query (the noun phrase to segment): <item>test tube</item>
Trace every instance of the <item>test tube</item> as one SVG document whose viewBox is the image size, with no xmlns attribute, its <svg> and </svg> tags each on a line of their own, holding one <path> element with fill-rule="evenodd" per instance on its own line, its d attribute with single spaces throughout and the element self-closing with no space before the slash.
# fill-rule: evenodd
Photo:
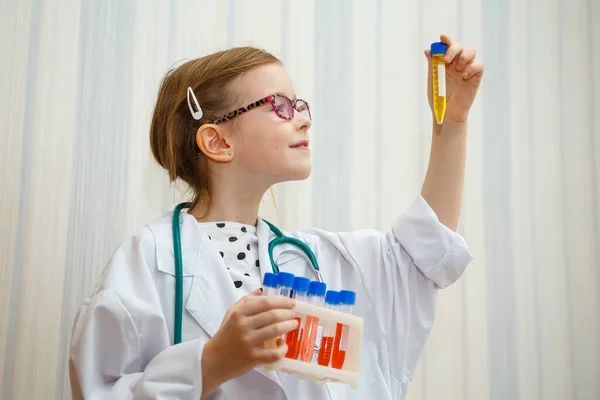
<svg viewBox="0 0 600 400">
<path fill-rule="evenodd" d="M 431 44 L 430 51 L 432 70 L 432 100 L 434 113 L 438 124 L 442 124 L 444 119 L 446 107 L 446 71 L 444 57 L 448 46 L 442 42 L 435 42 Z"/>
<path fill-rule="evenodd" d="M 270 296 L 276 295 L 277 293 L 277 278 L 276 274 L 268 272 L 264 274 L 263 281 L 262 289 L 263 295 Z"/>
<path fill-rule="evenodd" d="M 329 366 L 331 358 L 334 341 L 334 337 L 336 332 L 336 324 L 331 322 L 324 322 L 322 325 L 322 332 L 323 330 L 318 356 L 318 364 L 322 366 Z M 337 310 L 338 304 L 339 292 L 330 290 L 326 292 L 325 301 L 325 307 L 331 310 Z"/>
<path fill-rule="evenodd" d="M 275 296 L 279 293 L 277 285 L 277 274 L 267 272 L 264 274 L 263 281 L 263 295 L 268 296 Z M 276 348 L 277 344 L 275 339 L 272 339 L 265 342 L 265 348 Z"/>
<path fill-rule="evenodd" d="M 286 297 L 291 297 L 291 295 L 294 279 L 295 278 L 293 274 L 284 272 L 279 272 L 277 275 L 277 293 L 275 294 Z M 276 343 L 278 343 L 287 335 L 283 335 L 276 338 Z"/>
<path fill-rule="evenodd" d="M 311 362 L 314 351 L 314 346 L 319 324 L 319 318 L 311 315 L 305 315 L 304 332 L 300 346 L 300 360 L 306 362 Z M 307 301 L 308 304 L 316 305 L 322 307 L 324 304 L 324 297 L 326 290 L 326 284 L 322 282 L 312 281 L 309 286 Z"/>
<path fill-rule="evenodd" d="M 304 317 L 297 313 L 295 318 L 298 322 L 298 328 L 286 334 L 286 342 L 288 346 L 288 350 L 285 357 L 293 359 L 297 359 L 300 351 L 300 343 L 302 338 Z M 297 301 L 307 302 L 307 292 L 309 287 L 310 281 L 308 278 L 300 277 L 296 277 L 294 280 L 292 297 Z"/>
<path fill-rule="evenodd" d="M 349 329 L 347 325 L 337 323 L 333 350 L 332 361 L 331 363 L 333 368 L 341 369 L 343 366 L 348 345 L 348 333 Z M 356 300 L 356 293 L 352 291 L 343 290 L 339 292 L 339 302 L 338 311 L 349 314 L 352 314 L 352 310 Z"/>
<path fill-rule="evenodd" d="M 294 279 L 294 275 L 290 273 L 282 272 L 277 274 L 277 285 L 278 293 L 276 294 L 286 297 L 290 297 L 291 295 Z"/>
</svg>

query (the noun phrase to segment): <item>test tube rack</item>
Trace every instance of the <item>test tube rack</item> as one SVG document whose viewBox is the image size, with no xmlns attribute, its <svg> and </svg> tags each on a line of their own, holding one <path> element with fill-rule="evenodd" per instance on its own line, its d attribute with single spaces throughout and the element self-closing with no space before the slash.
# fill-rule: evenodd
<svg viewBox="0 0 600 400">
<path fill-rule="evenodd" d="M 295 312 L 302 315 L 310 315 L 319 318 L 319 323 L 325 322 L 332 323 L 340 323 L 349 327 L 347 349 L 343 367 L 340 369 L 318 365 L 315 361 L 311 362 L 305 362 L 298 360 L 288 358 L 284 358 L 272 364 L 264 365 L 265 369 L 292 373 L 302 378 L 311 380 L 319 384 L 323 384 L 327 382 L 335 382 L 347 384 L 353 388 L 358 388 L 363 331 L 363 319 L 353 315 L 332 310 L 299 301 L 297 301 L 294 308 Z"/>
</svg>

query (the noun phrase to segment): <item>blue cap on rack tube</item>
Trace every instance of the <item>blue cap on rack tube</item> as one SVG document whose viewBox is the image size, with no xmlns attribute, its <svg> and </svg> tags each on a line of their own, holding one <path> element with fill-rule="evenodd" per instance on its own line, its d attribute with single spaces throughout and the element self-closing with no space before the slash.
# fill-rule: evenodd
<svg viewBox="0 0 600 400">
<path fill-rule="evenodd" d="M 273 273 L 268 272 L 264 274 L 263 281 L 263 287 L 269 287 L 273 288 L 277 287 L 277 275 Z"/>
<path fill-rule="evenodd" d="M 277 285 L 280 286 L 291 288 L 293 287 L 294 279 L 295 276 L 293 274 L 284 272 L 281 272 L 277 274 Z"/>
<path fill-rule="evenodd" d="M 325 303 L 331 305 L 338 305 L 339 303 L 339 296 L 340 292 L 332 290 L 330 290 L 326 292 Z"/>
<path fill-rule="evenodd" d="M 354 305 L 356 300 L 356 294 L 354 291 L 342 290 L 339 293 L 339 302 L 340 304 L 349 305 Z"/>
<path fill-rule="evenodd" d="M 295 277 L 293 285 L 293 290 L 296 292 L 307 292 L 309 287 L 310 281 L 308 278 L 302 277 Z"/>
<path fill-rule="evenodd" d="M 308 295 L 320 296 L 324 296 L 326 291 L 326 284 L 322 282 L 315 281 L 311 281 L 309 286 Z"/>
</svg>

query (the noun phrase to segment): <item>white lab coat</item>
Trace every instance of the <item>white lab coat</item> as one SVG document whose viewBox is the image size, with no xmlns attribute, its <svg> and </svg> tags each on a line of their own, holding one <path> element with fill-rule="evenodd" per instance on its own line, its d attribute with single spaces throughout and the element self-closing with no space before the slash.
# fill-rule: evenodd
<svg viewBox="0 0 600 400">
<path fill-rule="evenodd" d="M 217 332 L 228 309 L 239 297 L 220 255 L 191 215 L 183 212 L 180 217 L 184 278 L 184 304 L 182 343 L 173 347 L 174 289 L 175 285 L 171 217 L 170 213 L 156 220 L 125 240 L 108 263 L 99 283 L 83 304 L 75 320 L 72 336 L 70 367 L 74 398 L 99 399 L 199 399 L 202 391 L 201 358 L 204 344 Z M 290 374 L 255 369 L 222 385 L 209 399 L 403 399 L 434 320 L 436 304 L 436 289 L 448 286 L 458 278 L 472 258 L 462 237 L 442 225 L 424 199 L 419 195 L 407 212 L 397 219 L 388 233 L 366 230 L 347 233 L 332 233 L 314 229 L 289 234 L 305 242 L 315 253 L 328 289 L 357 291 L 357 301 L 353 314 L 365 318 L 359 389 L 354 390 L 340 384 L 318 385 Z M 293 245 L 279 245 L 274 252 L 282 271 L 313 278 L 312 270 L 305 261 L 305 256 Z M 263 221 L 259 219 L 257 229 L 261 275 L 271 271 L 267 248 L 274 235 Z"/>
</svg>

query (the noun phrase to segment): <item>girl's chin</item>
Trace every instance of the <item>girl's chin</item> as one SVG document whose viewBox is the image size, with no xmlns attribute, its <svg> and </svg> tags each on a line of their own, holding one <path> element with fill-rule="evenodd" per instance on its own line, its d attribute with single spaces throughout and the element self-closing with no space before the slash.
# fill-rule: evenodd
<svg viewBox="0 0 600 400">
<path fill-rule="evenodd" d="M 283 177 L 282 182 L 289 181 L 300 181 L 305 180 L 310 177 L 312 169 L 310 164 L 309 164 L 302 168 L 298 168 L 293 171 L 290 171 L 290 173 Z"/>
</svg>

